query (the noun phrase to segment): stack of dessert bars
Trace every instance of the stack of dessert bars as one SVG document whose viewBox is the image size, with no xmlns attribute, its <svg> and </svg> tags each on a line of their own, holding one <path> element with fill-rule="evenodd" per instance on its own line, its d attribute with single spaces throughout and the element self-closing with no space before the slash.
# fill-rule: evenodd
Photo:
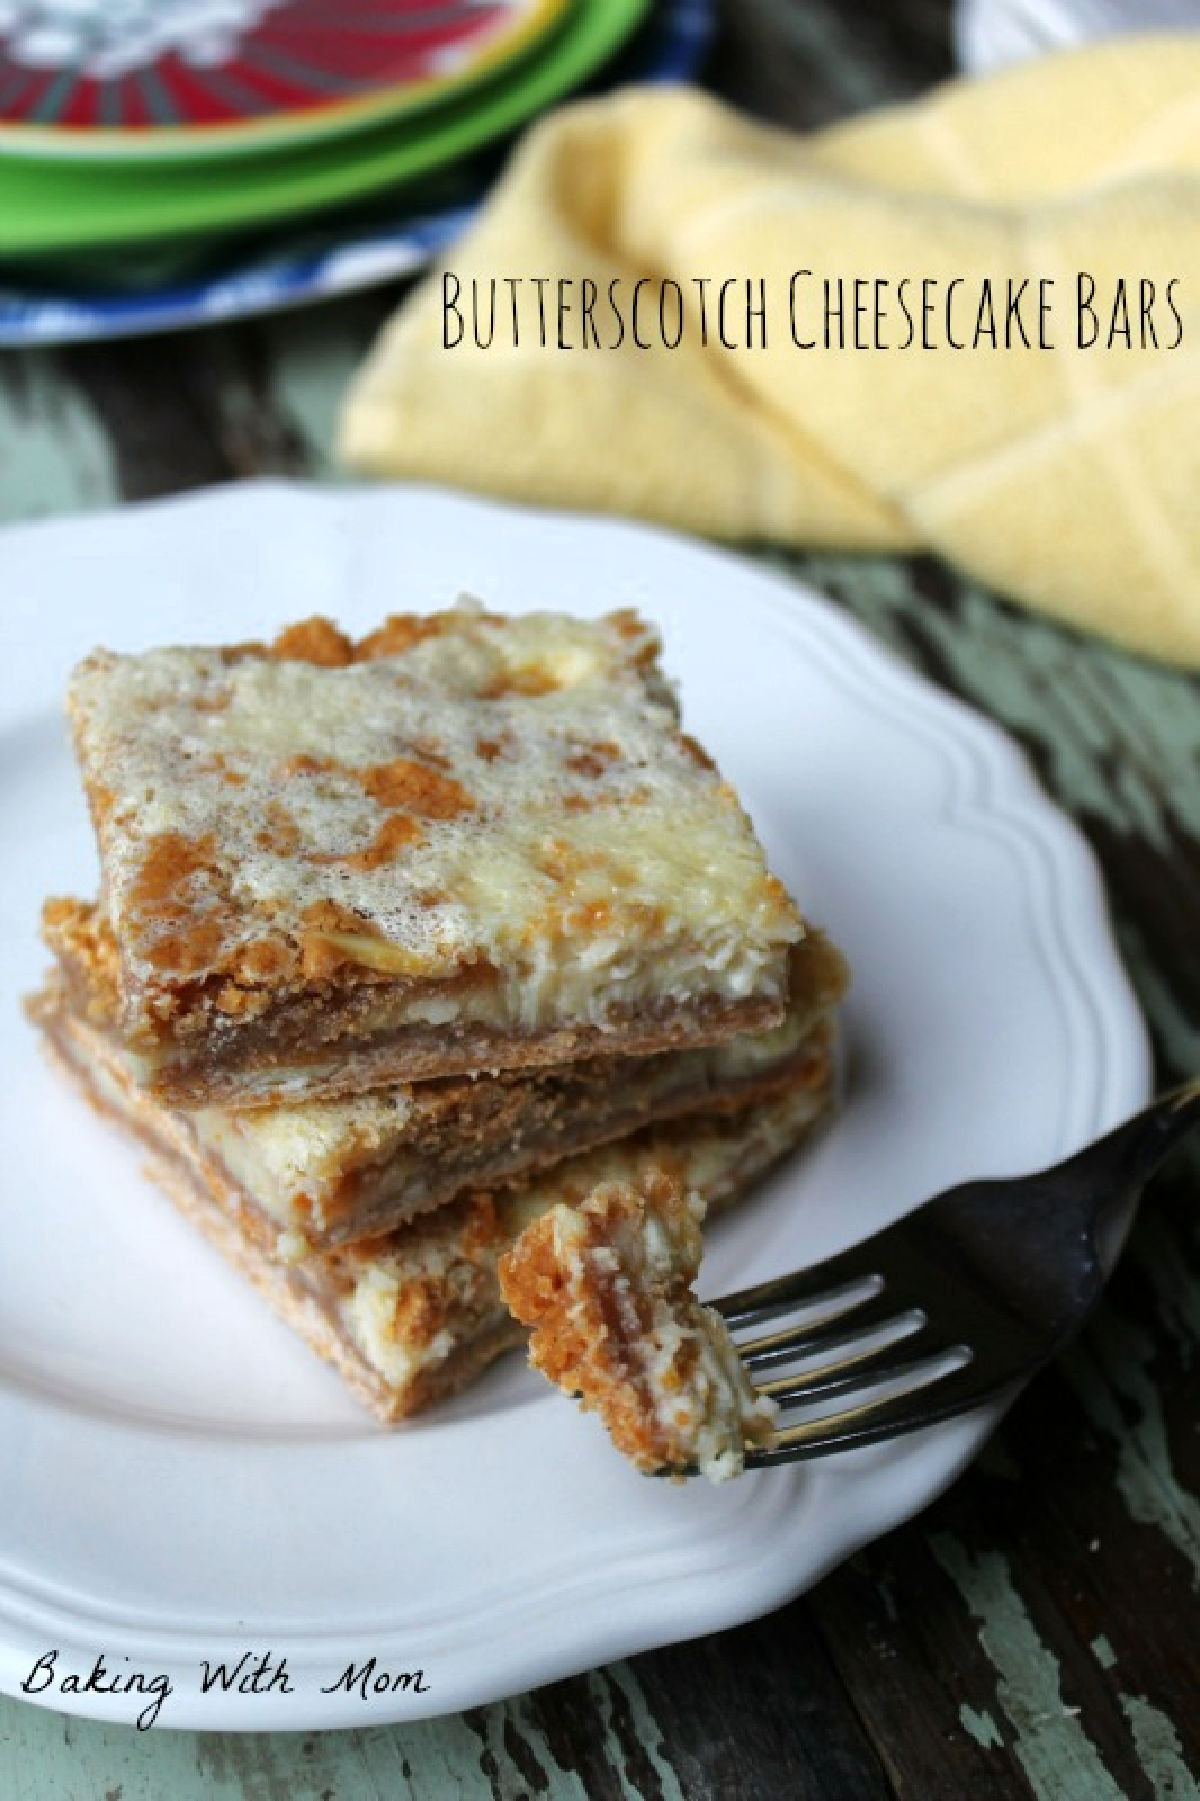
<svg viewBox="0 0 1200 1801">
<path fill-rule="evenodd" d="M 844 962 L 773 878 L 737 797 L 681 725 L 654 631 L 628 611 L 590 621 L 546 612 L 503 618 L 466 603 L 430 616 L 396 615 L 358 643 L 321 618 L 287 628 L 274 643 L 90 655 L 72 676 L 67 711 L 101 857 L 99 901 L 50 900 L 42 924 L 54 967 L 30 1008 L 56 1059 L 94 1103 L 142 1139 L 170 1196 L 385 1422 L 403 1417 L 459 1387 L 523 1333 L 502 1302 L 496 1265 L 521 1231 L 557 1203 L 579 1201 L 609 1183 L 647 1192 L 664 1179 L 710 1209 L 730 1201 L 800 1141 L 830 1102 L 832 1012 L 845 984 Z"/>
</svg>

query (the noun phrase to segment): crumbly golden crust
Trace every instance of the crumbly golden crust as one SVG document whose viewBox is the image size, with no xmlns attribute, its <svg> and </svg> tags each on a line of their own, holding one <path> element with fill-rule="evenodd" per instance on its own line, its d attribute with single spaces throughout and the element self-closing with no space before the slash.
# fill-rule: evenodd
<svg viewBox="0 0 1200 1801">
<path fill-rule="evenodd" d="M 500 1292 L 514 1317 L 531 1330 L 529 1361 L 551 1381 L 599 1415 L 617 1449 L 647 1473 L 697 1470 L 717 1481 L 742 1473 L 747 1448 L 772 1441 L 774 1407 L 754 1390 L 720 1314 L 700 1304 L 691 1290 L 700 1265 L 702 1203 L 668 1170 L 658 1170 L 639 1183 L 613 1181 L 597 1187 L 577 1208 L 559 1203 L 529 1225 L 499 1261 Z"/>
<path fill-rule="evenodd" d="M 165 1094 L 170 1082 L 159 1066 L 186 1065 L 193 1088 L 209 1071 L 286 1065 L 388 1045 L 388 1059 L 360 1072 L 370 1081 L 455 1073 L 477 1059 L 492 1067 L 547 1062 L 596 1050 L 664 1049 L 701 1023 L 714 1039 L 776 1018 L 785 989 L 787 947 L 803 933 L 795 907 L 771 876 L 736 797 L 680 728 L 652 630 L 628 612 L 589 622 L 549 613 L 507 618 L 461 607 L 423 619 L 400 616 L 355 646 L 327 620 L 289 628 L 272 648 L 168 649 L 128 658 L 97 651 L 75 671 L 67 704 L 101 853 L 104 909 L 115 940 L 122 1030 Z"/>
<path fill-rule="evenodd" d="M 96 1029 L 43 995 L 29 1005 L 54 1059 L 97 1108 L 130 1129 L 153 1154 L 152 1172 L 188 1216 L 320 1355 L 332 1362 L 361 1401 L 387 1424 L 406 1417 L 460 1387 L 520 1335 L 499 1294 L 498 1260 L 528 1224 L 559 1202 L 577 1206 L 599 1185 L 618 1181 L 643 1186 L 663 1175 L 701 1197 L 712 1212 L 733 1203 L 764 1171 L 795 1147 L 827 1110 L 831 1093 L 828 1056 L 819 1082 L 808 1081 L 758 1108 L 655 1127 L 625 1141 L 571 1159 L 518 1187 L 468 1194 L 380 1238 L 290 1261 L 287 1238 L 252 1201 L 198 1156 L 182 1116 L 158 1105 L 129 1076 Z"/>
</svg>

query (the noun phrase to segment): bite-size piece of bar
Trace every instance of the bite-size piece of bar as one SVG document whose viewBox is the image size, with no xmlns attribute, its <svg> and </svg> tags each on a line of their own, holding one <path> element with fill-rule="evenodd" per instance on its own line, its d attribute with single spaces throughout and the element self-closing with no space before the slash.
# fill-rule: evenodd
<svg viewBox="0 0 1200 1801">
<path fill-rule="evenodd" d="M 748 1448 L 771 1444 L 775 1405 L 755 1391 L 720 1313 L 699 1303 L 693 1289 L 702 1253 L 703 1199 L 666 1170 L 642 1184 L 617 1180 L 599 1185 L 578 1206 L 559 1202 L 528 1226 L 498 1264 L 502 1297 L 514 1316 L 531 1331 L 529 1358 L 533 1367 L 600 1417 L 615 1446 L 645 1473 L 682 1473 L 693 1468 L 717 1482 L 742 1473 Z"/>
</svg>

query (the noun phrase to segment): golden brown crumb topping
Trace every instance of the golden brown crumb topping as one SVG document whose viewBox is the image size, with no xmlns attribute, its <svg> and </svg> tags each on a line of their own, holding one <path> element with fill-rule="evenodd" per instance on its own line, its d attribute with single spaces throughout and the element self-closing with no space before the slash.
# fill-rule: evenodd
<svg viewBox="0 0 1200 1801">
<path fill-rule="evenodd" d="M 766 872 L 761 851 L 733 793 L 681 735 L 672 697 L 657 667 L 657 635 L 629 612 L 591 622 L 548 613 L 509 618 L 465 607 L 429 616 L 395 615 L 357 644 L 329 620 L 313 618 L 286 629 L 270 648 L 174 649 L 125 658 L 98 651 L 76 671 L 68 704 L 101 847 L 106 914 L 119 944 L 127 1029 L 170 1016 L 171 994 L 214 997 L 229 1018 L 245 1006 L 228 988 L 333 980 L 337 971 L 441 984 L 472 968 L 504 972 L 479 1017 L 507 1029 L 536 1030 L 563 1020 L 601 1023 L 630 1010 L 686 1005 L 693 999 L 783 1001 L 786 948 L 803 930 L 791 901 Z M 340 909 L 332 932 L 312 925 L 314 908 Z"/>
<path fill-rule="evenodd" d="M 278 635 L 271 645 L 271 654 L 278 658 L 300 660 L 322 667 L 343 667 L 353 660 L 354 647 L 352 642 L 331 620 L 316 616 L 287 628 Z"/>
</svg>

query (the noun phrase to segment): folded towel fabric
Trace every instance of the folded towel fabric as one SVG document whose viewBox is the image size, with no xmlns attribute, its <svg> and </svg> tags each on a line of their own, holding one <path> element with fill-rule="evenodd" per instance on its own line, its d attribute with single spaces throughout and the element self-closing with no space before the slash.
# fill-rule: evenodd
<svg viewBox="0 0 1200 1801">
<path fill-rule="evenodd" d="M 978 82 L 952 82 L 923 99 L 805 137 L 754 124 L 695 91 L 632 91 L 559 111 L 527 137 L 476 226 L 398 310 L 352 385 L 340 424 L 343 460 L 366 473 L 435 480 L 549 504 L 634 514 L 713 536 L 865 550 L 934 549 L 983 581 L 1062 618 L 1154 655 L 1200 666 L 1200 37 L 1129 39 L 1056 57 Z M 633 342 L 629 303 L 640 278 L 652 327 Z M 727 280 L 730 321 L 722 344 L 714 306 Z M 589 281 L 597 285 L 591 333 L 580 313 Z M 541 276 L 545 342 L 539 330 L 532 278 Z M 615 280 L 624 339 L 604 299 Z M 558 293 L 567 299 L 559 349 Z"/>
</svg>

